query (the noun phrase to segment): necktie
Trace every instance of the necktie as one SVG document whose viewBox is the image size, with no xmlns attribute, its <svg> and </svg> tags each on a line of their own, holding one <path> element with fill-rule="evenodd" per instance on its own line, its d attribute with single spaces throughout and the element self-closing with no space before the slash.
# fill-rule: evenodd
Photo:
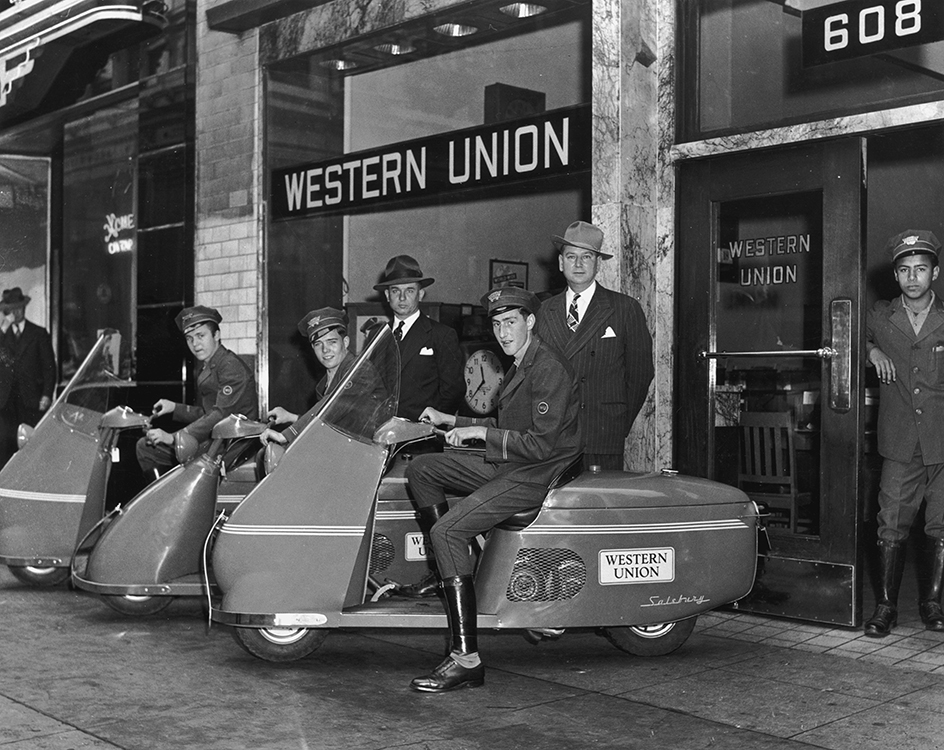
<svg viewBox="0 0 944 750">
<path fill-rule="evenodd" d="M 397 342 L 402 342 L 404 321 L 400 320 L 397 326 L 394 331 L 394 335 Z"/>
<path fill-rule="evenodd" d="M 14 325 L 14 331 L 15 339 L 19 339 L 21 335 L 22 331 L 21 327 L 18 325 Z"/>
<path fill-rule="evenodd" d="M 575 331 L 578 327 L 579 319 L 577 304 L 580 294 L 579 293 L 574 295 L 573 299 L 570 305 L 567 316 L 567 324 L 571 331 Z"/>
</svg>

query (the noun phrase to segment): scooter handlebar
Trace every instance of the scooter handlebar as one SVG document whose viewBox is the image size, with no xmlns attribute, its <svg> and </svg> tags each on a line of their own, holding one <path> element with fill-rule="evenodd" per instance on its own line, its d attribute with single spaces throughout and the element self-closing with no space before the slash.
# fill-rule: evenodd
<svg viewBox="0 0 944 750">
<path fill-rule="evenodd" d="M 392 445 L 400 443 L 409 442 L 429 437 L 436 433 L 436 429 L 433 424 L 416 422 L 397 417 L 392 417 L 377 430 L 373 437 L 374 442 L 384 445 Z"/>
</svg>

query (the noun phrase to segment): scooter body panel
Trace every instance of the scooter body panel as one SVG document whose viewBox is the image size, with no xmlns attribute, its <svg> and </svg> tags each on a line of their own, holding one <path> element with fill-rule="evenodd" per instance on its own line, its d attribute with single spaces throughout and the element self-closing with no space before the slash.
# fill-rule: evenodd
<svg viewBox="0 0 944 750">
<path fill-rule="evenodd" d="M 387 453 L 384 447 L 355 440 L 316 418 L 288 448 L 276 469 L 251 491 L 220 529 L 212 552 L 212 567 L 223 596 L 219 611 L 243 614 L 267 614 L 285 612 L 332 612 L 334 622 L 350 597 L 359 600 L 364 592 L 373 518 L 372 507 Z"/>
<path fill-rule="evenodd" d="M 217 463 L 205 455 L 201 455 L 167 473 L 140 492 L 107 526 L 90 554 L 85 574 L 87 580 L 96 584 L 137 586 L 170 582 L 187 575 L 194 575 L 200 572 L 203 547 L 207 531 L 213 524 L 220 471 Z M 82 586 L 82 579 L 74 579 L 77 585 Z"/>
</svg>

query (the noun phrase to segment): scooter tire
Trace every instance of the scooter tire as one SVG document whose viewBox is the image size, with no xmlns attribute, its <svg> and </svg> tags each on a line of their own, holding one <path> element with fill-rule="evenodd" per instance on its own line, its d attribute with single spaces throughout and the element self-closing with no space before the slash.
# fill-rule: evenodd
<svg viewBox="0 0 944 750">
<path fill-rule="evenodd" d="M 156 596 L 102 595 L 103 602 L 112 609 L 124 615 L 131 616 L 144 616 L 156 614 L 169 606 L 174 597 L 168 596 Z"/>
<path fill-rule="evenodd" d="M 693 631 L 698 616 L 674 622 L 648 625 L 604 628 L 603 635 L 617 648 L 627 653 L 641 657 L 664 656 L 676 650 L 685 643 Z"/>
<path fill-rule="evenodd" d="M 9 569 L 12 575 L 21 582 L 30 586 L 45 587 L 55 586 L 69 579 L 71 570 L 67 567 L 58 567 L 16 566 L 10 565 Z"/>
<path fill-rule="evenodd" d="M 276 663 L 296 661 L 309 655 L 319 648 L 327 637 L 328 629 L 292 628 L 255 628 L 237 627 L 232 629 L 234 639 L 247 653 L 263 660 Z"/>
</svg>

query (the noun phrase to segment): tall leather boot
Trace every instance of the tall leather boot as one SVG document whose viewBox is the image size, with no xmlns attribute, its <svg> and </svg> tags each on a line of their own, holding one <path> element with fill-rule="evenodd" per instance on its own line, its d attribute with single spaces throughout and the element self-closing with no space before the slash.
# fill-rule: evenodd
<svg viewBox="0 0 944 750">
<path fill-rule="evenodd" d="M 435 559 L 431 558 L 427 561 L 431 569 L 425 576 L 418 581 L 396 590 L 398 595 L 411 599 L 428 598 L 436 596 L 439 586 L 439 582 Z M 418 508 L 420 530 L 429 538 L 432 527 L 449 509 L 448 503 L 440 503 L 435 505 Z"/>
<path fill-rule="evenodd" d="M 924 594 L 919 602 L 919 612 L 927 630 L 944 632 L 944 611 L 941 606 L 942 588 L 942 582 L 944 582 L 944 539 L 936 539 L 928 554 L 927 563 L 927 569 L 930 577 Z"/>
<path fill-rule="evenodd" d="M 897 623 L 897 601 L 904 565 L 904 550 L 901 542 L 878 541 L 880 574 L 877 606 L 871 618 L 865 622 L 864 635 L 871 637 L 886 637 Z"/>
<path fill-rule="evenodd" d="M 414 679 L 411 684 L 412 689 L 423 692 L 444 692 L 465 687 L 478 687 L 484 685 L 484 666 L 480 661 L 476 666 L 466 667 L 459 663 L 456 658 L 471 657 L 478 662 L 477 647 L 477 612 L 473 576 L 468 575 L 445 579 L 442 583 L 444 598 L 451 636 L 451 652 L 442 663 L 429 674 Z"/>
</svg>

